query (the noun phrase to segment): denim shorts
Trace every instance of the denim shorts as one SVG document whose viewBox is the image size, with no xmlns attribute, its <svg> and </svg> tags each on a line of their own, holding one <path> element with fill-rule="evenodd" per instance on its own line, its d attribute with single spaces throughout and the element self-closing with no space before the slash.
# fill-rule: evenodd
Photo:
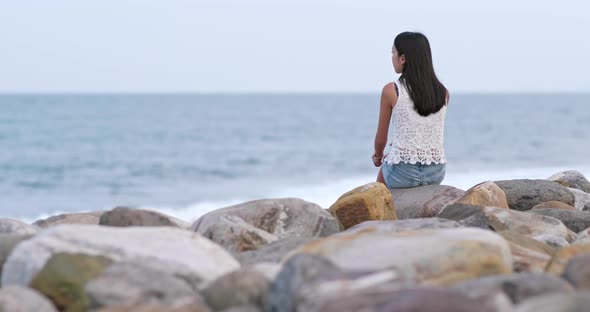
<svg viewBox="0 0 590 312">
<path fill-rule="evenodd" d="M 446 164 L 436 164 L 424 165 L 420 163 L 412 164 L 401 162 L 397 164 L 388 164 L 384 162 L 381 168 L 385 184 L 389 188 L 404 188 L 415 187 L 424 185 L 439 184 L 443 181 L 445 174 Z"/>
</svg>

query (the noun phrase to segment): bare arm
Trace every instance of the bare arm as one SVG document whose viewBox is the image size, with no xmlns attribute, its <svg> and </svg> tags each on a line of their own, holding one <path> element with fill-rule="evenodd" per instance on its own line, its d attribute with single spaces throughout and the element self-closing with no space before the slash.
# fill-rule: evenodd
<svg viewBox="0 0 590 312">
<path fill-rule="evenodd" d="M 394 83 L 392 82 L 384 86 L 381 94 L 380 107 L 380 111 L 378 124 L 374 145 L 375 151 L 375 155 L 380 159 L 383 155 L 384 150 L 387 143 L 388 133 L 389 129 L 389 125 L 392 113 L 392 109 L 397 101 L 397 95 Z"/>
</svg>

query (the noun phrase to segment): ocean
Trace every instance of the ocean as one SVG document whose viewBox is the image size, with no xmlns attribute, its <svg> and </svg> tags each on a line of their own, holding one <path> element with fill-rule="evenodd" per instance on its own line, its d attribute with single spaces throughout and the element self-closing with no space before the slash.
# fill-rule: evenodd
<svg viewBox="0 0 590 312">
<path fill-rule="evenodd" d="M 379 108 L 379 94 L 63 94 L 47 95 L 0 95 L 0 216 L 31 221 L 59 213 L 109 209 L 120 205 L 155 209 L 191 222 L 211 210 L 251 200 L 266 198 L 297 197 L 328 207 L 342 194 L 360 185 L 375 181 L 378 170 L 371 161 Z M 575 169 L 590 177 L 590 94 L 454 94 L 448 108 L 445 135 L 445 146 L 448 164 L 444 184 L 466 189 L 482 181 L 523 178 L 546 178 L 559 171 Z"/>
</svg>

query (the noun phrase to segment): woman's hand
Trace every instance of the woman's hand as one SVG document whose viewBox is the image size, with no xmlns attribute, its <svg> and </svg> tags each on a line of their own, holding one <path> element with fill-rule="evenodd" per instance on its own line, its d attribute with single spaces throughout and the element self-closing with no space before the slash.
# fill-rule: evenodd
<svg viewBox="0 0 590 312">
<path fill-rule="evenodd" d="M 380 167 L 382 164 L 383 159 L 383 155 L 380 156 L 373 154 L 372 158 L 373 162 L 376 167 Z"/>
</svg>

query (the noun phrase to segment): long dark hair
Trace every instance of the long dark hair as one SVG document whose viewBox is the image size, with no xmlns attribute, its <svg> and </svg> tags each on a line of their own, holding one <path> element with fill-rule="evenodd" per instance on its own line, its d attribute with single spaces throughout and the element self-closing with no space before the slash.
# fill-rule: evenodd
<svg viewBox="0 0 590 312">
<path fill-rule="evenodd" d="M 425 116 L 438 112 L 446 103 L 447 90 L 436 76 L 433 65 L 430 45 L 427 38 L 423 34 L 415 32 L 403 32 L 395 37 L 394 44 L 399 56 L 405 55 L 405 63 L 403 71 L 400 77 L 400 81 L 406 88 L 414 104 L 414 108 L 420 115 Z"/>
</svg>

